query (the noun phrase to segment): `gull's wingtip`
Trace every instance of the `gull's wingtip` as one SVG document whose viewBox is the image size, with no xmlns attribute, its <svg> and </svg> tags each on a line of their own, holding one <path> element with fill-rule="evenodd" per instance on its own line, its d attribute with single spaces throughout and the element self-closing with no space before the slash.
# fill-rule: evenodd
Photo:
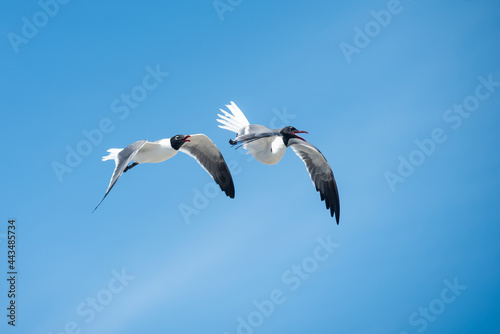
<svg viewBox="0 0 500 334">
<path fill-rule="evenodd" d="M 93 209 L 92 214 L 95 212 L 102 202 L 102 199 L 100 203 L 99 201 L 99 204 Z"/>
<path fill-rule="evenodd" d="M 108 191 L 101 200 L 98 204 L 94 209 L 92 212 L 93 213 L 94 213 L 104 200 L 109 192 L 110 191 Z"/>
</svg>

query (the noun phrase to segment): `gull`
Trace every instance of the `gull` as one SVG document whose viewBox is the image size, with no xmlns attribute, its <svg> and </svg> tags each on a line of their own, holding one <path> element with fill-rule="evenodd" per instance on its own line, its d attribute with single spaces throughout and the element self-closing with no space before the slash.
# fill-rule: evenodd
<svg viewBox="0 0 500 334">
<path fill-rule="evenodd" d="M 287 126 L 281 129 L 271 129 L 262 125 L 254 124 L 250 124 L 241 110 L 231 101 L 230 105 L 226 105 L 230 112 L 220 109 L 223 115 L 217 114 L 221 118 L 216 120 L 221 124 L 219 127 L 236 133 L 236 138 L 228 140 L 232 146 L 240 144 L 243 148 L 248 150 L 247 154 L 252 154 L 255 159 L 262 163 L 269 165 L 273 165 L 279 162 L 284 155 L 287 147 L 290 147 L 304 163 L 306 167 L 314 186 L 321 196 L 321 200 L 325 202 L 327 209 L 330 209 L 331 217 L 335 217 L 337 224 L 339 224 L 340 207 L 338 191 L 335 179 L 331 168 L 323 154 L 315 147 L 297 134 L 308 132 L 298 130 L 292 126 Z"/>
<path fill-rule="evenodd" d="M 220 187 L 223 192 L 230 198 L 234 198 L 235 192 L 232 177 L 225 161 L 217 146 L 205 134 L 195 134 L 191 135 L 176 135 L 170 138 L 154 141 L 140 140 L 133 143 L 123 149 L 112 148 L 108 150 L 109 155 L 103 157 L 101 161 L 114 160 L 116 165 L 106 192 L 102 199 L 93 211 L 93 213 L 106 197 L 122 174 L 142 163 L 158 163 L 170 159 L 180 151 L 187 154 L 195 159 L 204 168 Z"/>
</svg>

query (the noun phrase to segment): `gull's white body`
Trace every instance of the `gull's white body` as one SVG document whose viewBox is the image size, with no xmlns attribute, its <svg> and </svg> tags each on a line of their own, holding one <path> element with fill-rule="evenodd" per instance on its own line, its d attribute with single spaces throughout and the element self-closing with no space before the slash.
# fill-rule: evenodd
<svg viewBox="0 0 500 334">
<path fill-rule="evenodd" d="M 171 158 L 176 155 L 178 151 L 171 147 L 170 139 L 162 139 L 157 141 L 151 142 L 146 142 L 142 148 L 136 153 L 133 160 L 138 163 L 157 163 L 165 161 Z M 115 161 L 117 158 L 117 154 L 123 149 L 109 149 L 110 154 L 102 158 L 103 161 L 114 159 Z"/>
<path fill-rule="evenodd" d="M 283 157 L 286 151 L 286 147 L 282 138 L 283 137 L 275 136 L 273 137 L 263 138 L 257 141 L 249 143 L 243 145 L 244 148 L 248 150 L 247 154 L 251 154 L 256 160 L 262 163 L 269 165 L 273 165 L 278 163 Z M 241 130 L 239 134 L 247 134 L 251 132 L 248 131 L 249 125 Z"/>
<path fill-rule="evenodd" d="M 134 161 L 138 163 L 157 163 L 165 161 L 171 158 L 176 155 L 178 151 L 171 147 L 170 139 L 163 139 L 158 141 L 152 142 L 147 142 L 137 153 L 134 158 Z"/>
</svg>

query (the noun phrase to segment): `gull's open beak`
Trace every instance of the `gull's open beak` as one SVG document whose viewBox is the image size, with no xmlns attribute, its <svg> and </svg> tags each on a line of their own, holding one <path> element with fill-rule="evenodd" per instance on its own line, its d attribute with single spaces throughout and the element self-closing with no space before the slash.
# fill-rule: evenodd
<svg viewBox="0 0 500 334">
<path fill-rule="evenodd" d="M 306 142 L 307 141 L 303 138 L 295 134 L 299 133 L 303 133 L 308 134 L 308 132 L 306 131 L 302 131 L 298 130 L 293 132 L 296 136 L 297 138 L 302 140 Z"/>
</svg>

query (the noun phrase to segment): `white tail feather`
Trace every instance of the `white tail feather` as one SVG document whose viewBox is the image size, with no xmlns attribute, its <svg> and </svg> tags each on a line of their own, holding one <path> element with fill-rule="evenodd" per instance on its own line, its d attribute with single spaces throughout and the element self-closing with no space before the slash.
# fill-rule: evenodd
<svg viewBox="0 0 500 334">
<path fill-rule="evenodd" d="M 123 149 L 111 148 L 113 149 L 108 149 L 107 152 L 109 152 L 109 155 L 105 156 L 102 157 L 102 161 L 113 160 L 117 163 L 118 155 Z"/>
<path fill-rule="evenodd" d="M 226 106 L 232 113 L 228 113 L 226 110 L 220 109 L 224 115 L 217 114 L 221 118 L 216 120 L 223 125 L 218 127 L 234 132 L 238 134 L 242 128 L 251 124 L 249 122 L 241 110 L 237 107 L 235 103 L 231 101 L 231 104 Z"/>
</svg>

